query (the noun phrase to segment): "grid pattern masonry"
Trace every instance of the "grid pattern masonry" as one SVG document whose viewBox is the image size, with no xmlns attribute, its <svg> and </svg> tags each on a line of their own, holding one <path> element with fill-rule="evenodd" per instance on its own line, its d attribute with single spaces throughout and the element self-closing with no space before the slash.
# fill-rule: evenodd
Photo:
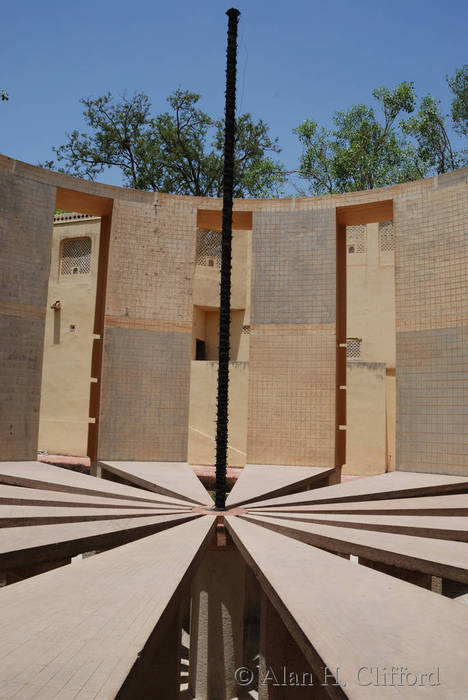
<svg viewBox="0 0 468 700">
<path fill-rule="evenodd" d="M 176 200 L 159 206 L 114 200 L 113 210 L 106 301 L 106 325 L 104 334 L 98 457 L 102 458 L 165 461 L 185 461 L 187 456 L 188 410 L 190 387 L 190 365 L 192 341 L 192 292 L 196 238 L 196 209 Z"/>
<path fill-rule="evenodd" d="M 66 239 L 62 241 L 60 264 L 60 275 L 87 274 L 90 272 L 91 262 L 91 238 L 86 237 L 71 239 Z"/>
<path fill-rule="evenodd" d="M 197 233 L 197 243 L 196 264 L 202 266 L 221 268 L 221 258 L 222 250 L 221 241 L 222 239 L 221 232 L 210 230 L 199 230 Z"/>
<path fill-rule="evenodd" d="M 252 301 L 251 312 L 254 331 L 250 338 L 249 369 L 249 408 L 247 458 L 251 463 L 306 465 L 334 464 L 335 431 L 336 307 L 336 223 L 334 210 L 321 209 L 307 212 L 259 212 L 254 214 L 252 235 L 253 249 Z"/>
<path fill-rule="evenodd" d="M 119 459 L 182 461 L 186 459 L 186 449 L 188 417 L 188 400 L 190 373 L 190 337 L 187 333 L 140 330 L 121 328 L 106 328 L 106 375 L 108 379 L 106 390 L 102 393 L 101 404 L 100 456 L 104 459 L 112 459 L 116 454 Z"/>
<path fill-rule="evenodd" d="M 354 225 L 346 227 L 346 239 L 347 249 L 349 254 L 358 253 L 366 253 L 367 247 L 367 229 L 365 225 Z"/>
<path fill-rule="evenodd" d="M 44 330 L 51 249 L 52 221 L 55 204 L 56 190 L 48 185 L 21 177 L 14 173 L 0 170 L 0 339 L 0 383 L 2 394 L 0 405 L 0 460 L 36 460 L 38 421 L 39 417 Z"/>
<path fill-rule="evenodd" d="M 383 252 L 393 252 L 395 249 L 393 222 L 391 220 L 386 222 L 381 222 L 379 225 L 379 240 L 380 250 Z"/>
<path fill-rule="evenodd" d="M 397 470 L 463 475 L 468 473 L 468 436 L 466 428 L 468 415 L 467 371 L 468 367 L 468 200 L 466 186 L 436 190 L 418 197 L 397 199 L 394 211 L 399 234 L 398 241 L 396 275 L 396 315 L 397 409 L 398 423 L 397 446 Z"/>
</svg>

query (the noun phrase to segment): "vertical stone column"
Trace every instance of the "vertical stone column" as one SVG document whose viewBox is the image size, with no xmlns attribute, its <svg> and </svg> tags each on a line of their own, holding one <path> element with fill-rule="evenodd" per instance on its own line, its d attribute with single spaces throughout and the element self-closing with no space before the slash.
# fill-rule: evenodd
<svg viewBox="0 0 468 700">
<path fill-rule="evenodd" d="M 149 700 L 153 698 L 164 698 L 164 700 L 176 700 L 180 697 L 182 637 L 182 623 L 185 606 L 183 599 L 180 599 L 172 612 L 168 614 L 166 624 L 157 632 L 152 634 L 122 686 L 116 696 L 117 700 L 133 700 L 137 698 L 141 700 Z"/>
<path fill-rule="evenodd" d="M 313 673 L 311 667 L 275 609 L 263 591 L 262 593 L 260 627 L 260 655 L 258 696 L 259 700 L 307 700 L 330 697 L 321 683 L 325 682 Z"/>
<path fill-rule="evenodd" d="M 96 462 L 92 462 L 91 465 L 90 473 L 94 476 L 99 478 L 103 478 L 102 470 L 102 466 Z"/>
<path fill-rule="evenodd" d="M 238 688 L 235 677 L 235 671 L 243 665 L 243 632 L 245 572 L 245 564 L 239 552 L 232 546 L 210 550 L 201 564 L 192 586 L 192 598 L 190 640 L 189 691 L 198 700 L 230 700 L 238 696 Z"/>
<path fill-rule="evenodd" d="M 252 681 L 245 686 L 246 690 L 257 688 L 258 680 L 258 666 L 257 659 L 259 651 L 260 621 L 261 591 L 260 585 L 251 568 L 245 565 L 245 589 L 244 612 L 244 659 L 243 666 L 251 672 Z"/>
<path fill-rule="evenodd" d="M 154 665 L 154 682 L 153 686 L 156 690 L 156 696 L 169 700 L 177 700 L 180 695 L 181 671 L 182 637 L 182 623 L 184 606 L 182 604 L 179 610 L 174 617 L 173 621 L 163 642 L 159 646 Z"/>
</svg>

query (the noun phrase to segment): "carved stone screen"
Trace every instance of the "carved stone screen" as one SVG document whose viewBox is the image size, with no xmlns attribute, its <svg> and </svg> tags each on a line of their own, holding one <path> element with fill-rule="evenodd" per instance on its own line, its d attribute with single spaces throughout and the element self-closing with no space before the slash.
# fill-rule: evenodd
<svg viewBox="0 0 468 700">
<path fill-rule="evenodd" d="M 467 183 L 449 187 L 452 177 L 434 179 L 436 187 L 430 191 L 416 193 L 395 199 L 396 257 L 397 401 L 397 470 L 460 475 L 468 474 L 468 189 Z"/>
<path fill-rule="evenodd" d="M 0 381 L 1 390 L 0 413 L 0 460 L 36 460 L 44 335 L 53 218 L 55 205 L 55 187 L 30 179 L 21 177 L 5 169 L 0 169 Z"/>
<path fill-rule="evenodd" d="M 305 465 L 333 465 L 335 458 L 336 289 L 336 223 L 334 209 L 318 209 L 311 211 L 274 211 L 253 213 L 253 243 L 248 428 L 247 460 L 251 463 Z"/>
<path fill-rule="evenodd" d="M 102 372 L 101 406 L 98 455 L 100 459 L 186 461 L 187 450 L 188 410 L 189 403 L 192 319 L 192 280 L 195 261 L 196 239 L 196 208 L 173 200 L 161 205 L 116 201 L 113 209 L 108 272 Z"/>
</svg>

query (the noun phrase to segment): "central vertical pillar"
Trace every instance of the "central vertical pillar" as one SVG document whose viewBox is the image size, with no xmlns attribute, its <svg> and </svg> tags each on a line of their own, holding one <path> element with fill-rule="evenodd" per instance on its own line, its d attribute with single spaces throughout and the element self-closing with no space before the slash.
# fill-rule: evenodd
<svg viewBox="0 0 468 700">
<path fill-rule="evenodd" d="M 260 626 L 260 653 L 258 695 L 259 700 L 288 700 L 292 698 L 296 700 L 320 700 L 330 697 L 322 684 L 323 680 L 316 676 L 302 652 L 283 622 L 280 616 L 269 600 L 264 592 L 262 592 Z"/>
<path fill-rule="evenodd" d="M 239 689 L 235 677 L 235 670 L 243 666 L 243 624 L 244 610 L 245 564 L 239 552 L 232 546 L 228 546 L 209 550 L 199 569 L 192 586 L 192 597 L 190 639 L 189 690 L 197 700 L 230 700 L 237 697 Z"/>
<path fill-rule="evenodd" d="M 235 135 L 236 128 L 235 119 L 237 44 L 237 26 L 240 13 L 236 8 L 227 11 L 228 19 L 228 36 L 226 77 L 225 108 L 223 192 L 222 227 L 222 246 L 220 300 L 219 344 L 218 367 L 217 412 L 216 443 L 216 484 L 215 497 L 216 507 L 221 510 L 225 510 L 228 431 L 228 417 L 230 330 L 231 262 L 232 256 L 232 214 L 233 202 Z"/>
<path fill-rule="evenodd" d="M 138 657 L 116 696 L 116 700 L 150 700 L 155 697 L 167 700 L 179 700 L 181 680 L 182 626 L 183 613 L 186 608 L 183 596 L 173 605 L 171 613 L 167 614 L 165 622 L 160 630 L 156 627 L 143 649 L 139 652 Z"/>
</svg>

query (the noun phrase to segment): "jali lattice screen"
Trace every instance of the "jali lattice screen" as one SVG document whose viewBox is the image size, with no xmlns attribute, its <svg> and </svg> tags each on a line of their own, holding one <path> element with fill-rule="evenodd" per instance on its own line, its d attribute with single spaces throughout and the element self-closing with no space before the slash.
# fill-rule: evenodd
<svg viewBox="0 0 468 700">
<path fill-rule="evenodd" d="M 87 237 L 80 237 L 82 238 L 68 239 L 63 240 L 61 245 L 60 266 L 60 275 L 87 274 L 90 272 L 91 254 L 91 238 Z"/>
</svg>

